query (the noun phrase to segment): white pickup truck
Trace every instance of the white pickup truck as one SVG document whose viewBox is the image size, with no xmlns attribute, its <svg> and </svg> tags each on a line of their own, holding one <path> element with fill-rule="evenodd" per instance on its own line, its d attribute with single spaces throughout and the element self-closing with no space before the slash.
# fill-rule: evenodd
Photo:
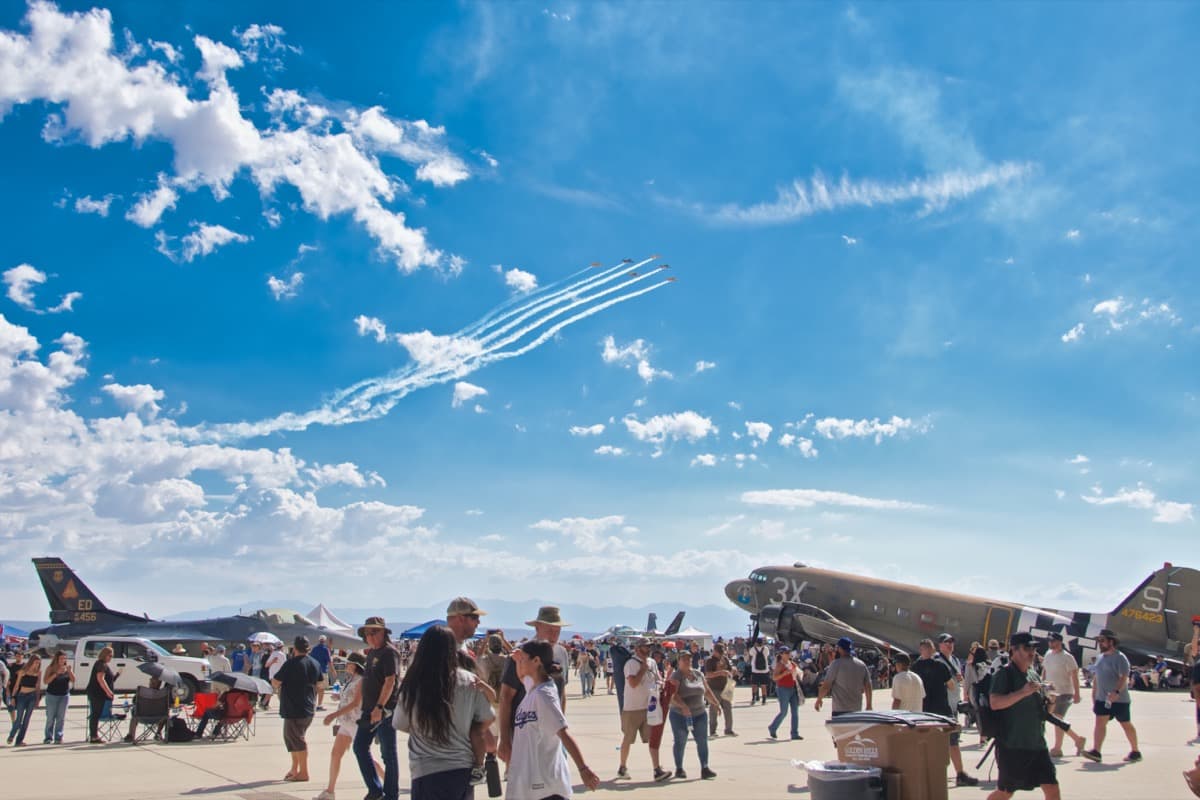
<svg viewBox="0 0 1200 800">
<path fill-rule="evenodd" d="M 149 686 L 150 676 L 138 668 L 141 663 L 155 662 L 180 674 L 183 684 L 175 689 L 181 703 L 190 703 L 196 692 L 208 689 L 210 667 L 206 659 L 174 655 L 150 640 L 142 637 L 98 635 L 86 637 L 73 641 L 58 641 L 50 651 L 60 650 L 66 653 L 73 667 L 77 680 L 73 691 L 80 692 L 85 690 L 96 658 L 104 647 L 113 647 L 114 655 L 108 666 L 117 674 L 114 689 L 117 693 L 134 692 L 140 686 Z"/>
</svg>

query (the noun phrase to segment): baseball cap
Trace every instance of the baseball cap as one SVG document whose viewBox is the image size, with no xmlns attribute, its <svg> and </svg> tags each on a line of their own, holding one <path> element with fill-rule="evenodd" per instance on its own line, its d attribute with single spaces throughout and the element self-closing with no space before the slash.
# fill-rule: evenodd
<svg viewBox="0 0 1200 800">
<path fill-rule="evenodd" d="M 1064 638 L 1062 633 L 1057 631 L 1051 631 L 1047 637 L 1051 640 L 1062 642 Z"/>
<path fill-rule="evenodd" d="M 1012 635 L 1009 641 L 1010 647 L 1033 646 L 1034 642 L 1034 637 L 1029 632 L 1019 632 Z"/>
<path fill-rule="evenodd" d="M 951 634 L 947 632 L 943 632 L 937 636 L 936 640 L 938 644 L 955 641 L 955 637 Z"/>
<path fill-rule="evenodd" d="M 853 653 L 853 641 L 848 637 L 841 637 L 837 642 L 837 647 L 842 649 L 849 653 Z"/>
<path fill-rule="evenodd" d="M 1115 641 L 1119 641 L 1119 637 L 1110 629 L 1106 628 L 1100 631 L 1097 635 L 1097 638 L 1104 637 Z"/>
<path fill-rule="evenodd" d="M 305 635 L 300 635 L 294 638 L 293 647 L 299 651 L 306 652 L 310 647 L 310 641 Z"/>
<path fill-rule="evenodd" d="M 471 615 L 482 616 L 487 614 L 487 612 L 479 608 L 477 604 L 469 598 L 464 596 L 454 598 L 449 604 L 446 613 L 447 617 L 456 616 L 467 616 Z"/>
</svg>

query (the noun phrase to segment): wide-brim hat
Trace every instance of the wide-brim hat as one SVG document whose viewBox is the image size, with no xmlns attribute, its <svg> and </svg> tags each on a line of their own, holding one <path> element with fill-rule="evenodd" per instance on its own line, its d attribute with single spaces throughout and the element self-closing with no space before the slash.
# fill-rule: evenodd
<svg viewBox="0 0 1200 800">
<path fill-rule="evenodd" d="M 362 653 L 354 652 L 347 657 L 347 662 L 356 665 L 361 670 L 365 669 L 366 658 Z"/>
<path fill-rule="evenodd" d="M 532 626 L 537 624 L 541 624 L 559 627 L 566 627 L 571 624 L 562 620 L 560 608 L 556 606 L 543 606 L 539 609 L 537 617 L 533 620 L 527 620 L 525 624 Z"/>
<path fill-rule="evenodd" d="M 359 638 L 365 638 L 367 631 L 373 629 L 380 629 L 389 635 L 393 632 L 387 627 L 384 618 L 378 616 L 368 617 L 362 626 L 357 631 Z"/>
</svg>

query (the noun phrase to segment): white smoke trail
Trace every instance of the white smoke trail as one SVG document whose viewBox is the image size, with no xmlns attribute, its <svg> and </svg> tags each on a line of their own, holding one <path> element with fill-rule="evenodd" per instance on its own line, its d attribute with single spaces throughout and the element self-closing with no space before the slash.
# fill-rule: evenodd
<svg viewBox="0 0 1200 800">
<path fill-rule="evenodd" d="M 586 296 L 580 294 L 620 278 L 619 272 L 628 272 L 649 263 L 648 259 L 635 265 L 622 264 L 557 291 L 553 300 L 545 296 L 497 315 L 494 309 L 478 321 L 462 329 L 476 331 L 476 336 L 439 337 L 462 347 L 448 350 L 426 364 L 417 361 L 387 375 L 363 380 L 335 392 L 317 408 L 303 413 L 287 412 L 262 421 L 233 423 L 195 429 L 194 435 L 199 438 L 222 440 L 255 437 L 283 431 L 299 431 L 315 425 L 338 426 L 383 417 L 412 391 L 462 378 L 489 364 L 523 355 L 539 347 L 567 327 L 613 306 L 641 296 L 667 285 L 665 280 L 651 286 L 622 294 L 594 305 L 594 301 L 618 292 L 653 275 L 653 271 Z M 515 350 L 503 349 L 519 342 L 561 315 L 582 306 L 587 308 L 554 324 Z M 481 337 L 479 333 L 514 315 L 521 317 Z M 568 303 L 557 309 L 552 307 L 568 298 Z M 499 340 L 494 337 L 509 333 Z M 511 330 L 525 322 L 518 330 Z"/>
</svg>

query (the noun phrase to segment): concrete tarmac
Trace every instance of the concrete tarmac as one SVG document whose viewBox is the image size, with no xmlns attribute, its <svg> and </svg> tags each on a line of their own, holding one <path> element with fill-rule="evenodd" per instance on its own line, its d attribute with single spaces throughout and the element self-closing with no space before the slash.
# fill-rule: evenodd
<svg viewBox="0 0 1200 800">
<path fill-rule="evenodd" d="M 74 698 L 68 715 L 66 744 L 41 745 L 45 714 L 36 710 L 23 748 L 0 746 L 0 795 L 15 800 L 167 800 L 171 798 L 236 798 L 243 800 L 308 800 L 324 788 L 328 773 L 332 730 L 315 722 L 308 735 L 311 781 L 302 785 L 281 780 L 291 764 L 283 746 L 281 721 L 274 711 L 258 715 L 256 735 L 248 742 L 222 743 L 89 745 L 84 743 L 86 710 L 81 697 Z M 769 740 L 766 730 L 778 704 L 748 706 L 749 689 L 738 689 L 734 711 L 736 738 L 722 736 L 710 742 L 710 766 L 719 774 L 715 780 L 700 781 L 695 745 L 689 741 L 683 762 L 689 779 L 653 784 L 647 746 L 636 743 L 629 759 L 630 781 L 616 781 L 619 735 L 615 696 L 601 694 L 585 699 L 578 696 L 578 681 L 571 679 L 567 715 L 589 765 L 602 777 L 601 789 L 593 796 L 617 798 L 631 791 L 657 800 L 808 797 L 806 774 L 790 765 L 792 760 L 833 760 L 836 754 L 824 725 L 829 709 L 814 713 L 811 699 L 800 710 L 801 741 Z M 1195 763 L 1200 747 L 1189 743 L 1195 732 L 1194 705 L 1185 693 L 1134 693 L 1133 715 L 1145 761 L 1135 764 L 1121 763 L 1129 748 L 1120 729 L 1111 723 L 1101 765 L 1071 756 L 1057 762 L 1063 797 L 1091 800 L 1181 800 L 1192 797 L 1180 774 Z M 949 800 L 977 800 L 994 788 L 994 760 L 976 770 L 980 756 L 975 731 L 965 731 L 963 756 L 969 771 L 984 780 L 979 788 L 949 788 Z M 337 786 L 338 800 L 359 800 L 365 793 L 352 753 L 346 754 Z M 1067 717 L 1091 743 L 1093 719 L 1089 708 L 1072 708 Z M 401 795 L 408 795 L 409 778 L 403 734 L 399 736 Z M 664 767 L 673 766 L 670 729 L 666 730 L 661 754 Z M 876 692 L 881 708 L 890 706 L 889 692 Z M 476 787 L 476 800 L 487 798 L 486 787 Z M 1016 797 L 1041 797 L 1038 791 Z"/>
</svg>

